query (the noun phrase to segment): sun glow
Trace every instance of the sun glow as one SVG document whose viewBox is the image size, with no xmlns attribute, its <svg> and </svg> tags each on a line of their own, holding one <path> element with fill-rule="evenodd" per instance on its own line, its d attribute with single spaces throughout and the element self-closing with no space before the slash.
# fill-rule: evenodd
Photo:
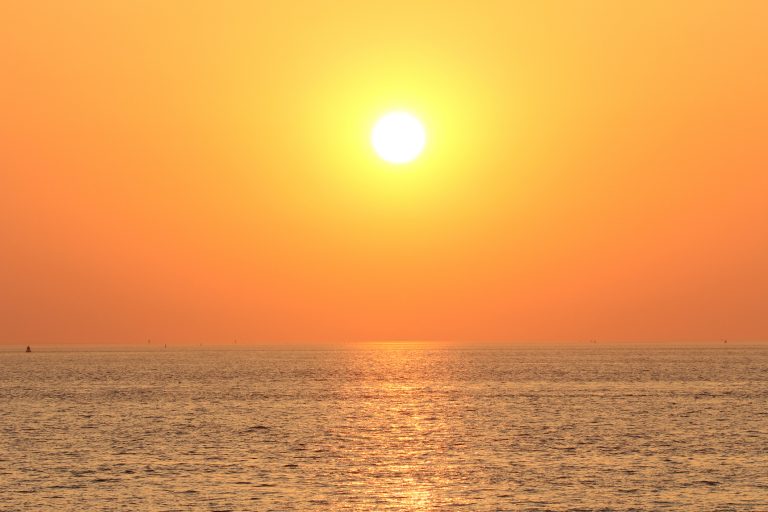
<svg viewBox="0 0 768 512">
<path fill-rule="evenodd" d="M 372 130 L 371 140 L 374 150 L 381 159 L 393 164 L 404 164 L 412 161 L 418 157 L 422 152 L 426 143 L 426 133 L 423 125 L 416 117 L 406 112 L 392 112 L 379 119 Z"/>
</svg>

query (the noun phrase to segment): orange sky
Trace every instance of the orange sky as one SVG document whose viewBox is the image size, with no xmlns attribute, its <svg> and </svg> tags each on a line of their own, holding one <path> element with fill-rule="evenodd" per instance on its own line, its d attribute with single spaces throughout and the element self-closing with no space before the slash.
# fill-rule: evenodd
<svg viewBox="0 0 768 512">
<path fill-rule="evenodd" d="M 4 1 L 0 6 L 0 343 L 166 341 L 170 343 L 406 339 L 475 340 L 765 340 L 768 332 L 768 3 L 763 1 L 522 2 L 306 1 L 30 1 Z M 371 126 L 379 115 L 401 107 L 423 118 L 430 136 L 426 152 L 417 162 L 396 170 L 376 158 L 368 142 Z"/>
</svg>

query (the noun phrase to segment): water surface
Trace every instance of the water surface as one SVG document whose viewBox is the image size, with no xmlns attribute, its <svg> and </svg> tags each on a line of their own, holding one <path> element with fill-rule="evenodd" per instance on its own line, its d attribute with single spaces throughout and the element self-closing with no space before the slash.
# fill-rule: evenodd
<svg viewBox="0 0 768 512">
<path fill-rule="evenodd" d="M 768 511 L 768 348 L 642 348 L 592 346 L 477 350 L 386 349 L 301 351 L 223 350 L 0 352 L 0 510 L 447 510 L 706 510 Z"/>
</svg>

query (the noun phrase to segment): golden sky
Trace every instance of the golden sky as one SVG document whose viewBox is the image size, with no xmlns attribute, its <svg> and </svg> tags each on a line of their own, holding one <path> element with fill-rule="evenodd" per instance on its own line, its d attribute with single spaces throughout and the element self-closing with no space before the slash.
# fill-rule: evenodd
<svg viewBox="0 0 768 512">
<path fill-rule="evenodd" d="M 0 343 L 164 341 L 178 343 L 299 340 L 648 340 L 767 339 L 768 324 L 768 2 L 760 1 L 344 1 L 10 1 L 0 3 Z M 400 108 L 422 119 L 429 135 L 425 153 L 411 165 L 394 167 L 376 158 L 368 138 L 377 117 Z"/>
</svg>

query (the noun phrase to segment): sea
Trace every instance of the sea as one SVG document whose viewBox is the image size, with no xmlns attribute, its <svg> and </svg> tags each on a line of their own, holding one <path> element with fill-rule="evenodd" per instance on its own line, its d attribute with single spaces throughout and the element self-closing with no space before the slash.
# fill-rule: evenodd
<svg viewBox="0 0 768 512">
<path fill-rule="evenodd" d="M 4 347 L 0 352 L 0 511 L 285 511 L 289 510 L 656 511 L 768 511 L 768 345 L 740 346 L 736 344 L 611 346 L 591 344 L 443 347 L 421 344 L 303 348 L 262 347 L 85 349 Z"/>
</svg>

